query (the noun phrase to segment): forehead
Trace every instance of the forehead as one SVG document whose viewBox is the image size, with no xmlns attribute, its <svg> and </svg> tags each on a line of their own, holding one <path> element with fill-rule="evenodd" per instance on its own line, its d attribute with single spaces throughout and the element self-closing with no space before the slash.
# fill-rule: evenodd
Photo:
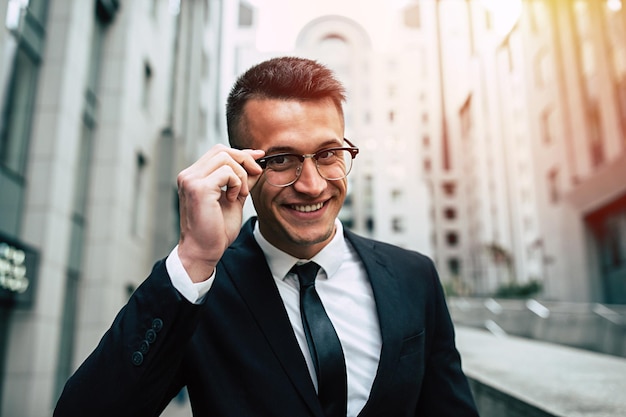
<svg viewBox="0 0 626 417">
<path fill-rule="evenodd" d="M 244 107 L 242 125 L 245 137 L 249 138 L 249 146 L 266 150 L 270 147 L 274 146 L 299 148 L 309 142 L 313 147 L 317 142 L 335 140 L 340 143 L 343 139 L 344 125 L 342 115 L 331 99 L 311 100 L 250 99 Z"/>
</svg>

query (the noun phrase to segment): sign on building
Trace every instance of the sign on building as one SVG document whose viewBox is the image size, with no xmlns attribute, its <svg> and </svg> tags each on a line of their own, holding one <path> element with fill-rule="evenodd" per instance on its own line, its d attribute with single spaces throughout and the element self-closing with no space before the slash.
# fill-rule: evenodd
<svg viewBox="0 0 626 417">
<path fill-rule="evenodd" d="M 37 251 L 5 235 L 0 234 L 0 304 L 6 306 L 29 307 L 32 303 L 34 295 L 34 290 L 36 281 L 39 255 Z"/>
</svg>

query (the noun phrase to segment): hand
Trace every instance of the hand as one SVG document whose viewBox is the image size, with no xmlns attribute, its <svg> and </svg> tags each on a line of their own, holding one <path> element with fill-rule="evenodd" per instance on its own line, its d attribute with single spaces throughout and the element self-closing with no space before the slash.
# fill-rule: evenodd
<svg viewBox="0 0 626 417">
<path fill-rule="evenodd" d="M 191 166 L 180 172 L 177 178 L 178 189 L 181 233 L 179 242 L 178 253 L 182 263 L 193 282 L 200 282 L 210 277 L 216 265 L 226 249 L 237 238 L 242 222 L 242 215 L 244 202 L 250 191 L 262 173 L 262 168 L 254 161 L 264 155 L 263 150 L 239 150 L 220 145 L 215 145 Z"/>
</svg>

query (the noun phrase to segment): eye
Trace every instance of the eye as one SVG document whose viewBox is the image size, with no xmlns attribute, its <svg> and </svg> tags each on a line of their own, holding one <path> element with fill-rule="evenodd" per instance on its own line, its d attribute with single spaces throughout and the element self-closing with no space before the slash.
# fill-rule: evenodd
<svg viewBox="0 0 626 417">
<path fill-rule="evenodd" d="M 266 161 L 267 165 L 267 168 L 277 171 L 286 170 L 295 167 L 299 164 L 299 160 L 296 156 L 288 154 L 283 154 L 267 157 Z"/>
<path fill-rule="evenodd" d="M 333 150 L 321 150 L 323 151 L 319 151 L 316 155 L 316 159 L 319 163 L 323 163 L 325 164 L 334 162 L 337 158 L 337 151 Z"/>
</svg>

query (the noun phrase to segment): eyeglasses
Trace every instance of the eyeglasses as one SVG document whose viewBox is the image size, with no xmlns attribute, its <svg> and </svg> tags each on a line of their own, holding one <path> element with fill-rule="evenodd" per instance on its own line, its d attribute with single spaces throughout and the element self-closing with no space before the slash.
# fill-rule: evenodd
<svg viewBox="0 0 626 417">
<path fill-rule="evenodd" d="M 344 138 L 345 142 L 351 147 L 336 147 L 323 149 L 311 154 L 306 154 L 302 155 L 290 153 L 283 153 L 266 156 L 255 161 L 262 167 L 268 183 L 274 186 L 281 187 L 286 187 L 296 182 L 301 174 L 305 158 L 310 158 L 314 160 L 316 168 L 320 176 L 327 180 L 339 180 L 345 178 L 351 171 L 353 160 L 359 152 L 359 149 L 352 144 L 349 140 Z"/>
</svg>

